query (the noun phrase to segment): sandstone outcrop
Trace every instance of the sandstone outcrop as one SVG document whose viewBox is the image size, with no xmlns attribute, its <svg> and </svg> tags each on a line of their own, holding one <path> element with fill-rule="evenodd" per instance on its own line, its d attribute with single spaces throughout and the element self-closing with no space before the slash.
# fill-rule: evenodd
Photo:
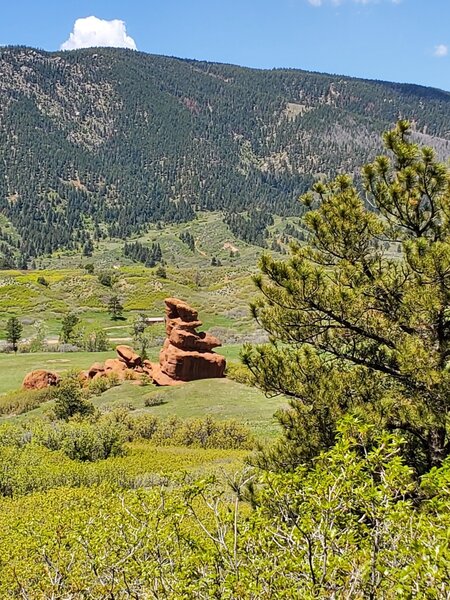
<svg viewBox="0 0 450 600">
<path fill-rule="evenodd" d="M 120 360 L 126 364 L 127 368 L 133 368 L 142 366 L 142 360 L 140 356 L 129 346 L 123 345 L 119 345 L 115 348 Z"/>
<path fill-rule="evenodd" d="M 85 373 L 87 382 L 92 379 L 96 380 L 102 377 L 106 377 L 113 373 L 117 376 L 119 380 L 130 379 L 140 379 L 143 374 L 151 376 L 152 370 L 151 364 L 148 360 L 143 361 L 139 355 L 130 346 L 122 345 L 116 346 L 117 358 L 107 359 L 104 364 L 100 363 L 94 363 Z"/>
<path fill-rule="evenodd" d="M 47 370 L 39 369 L 31 372 L 26 375 L 23 381 L 22 388 L 30 390 L 37 390 L 52 386 L 56 386 L 60 380 L 60 376 L 56 373 Z"/>
<path fill-rule="evenodd" d="M 215 353 L 212 349 L 221 346 L 221 342 L 209 333 L 195 331 L 203 324 L 198 318 L 198 312 L 183 301 L 176 298 L 167 298 L 165 302 L 166 308 L 165 324 L 167 337 L 160 352 L 159 364 L 154 364 L 147 360 L 143 360 L 130 346 L 120 345 L 116 347 L 117 357 L 106 360 L 104 364 L 96 362 L 86 371 L 80 374 L 80 381 L 85 385 L 94 380 L 116 374 L 119 380 L 131 379 L 140 380 L 146 376 L 151 378 L 155 384 L 162 386 L 176 385 L 189 381 L 208 378 L 219 378 L 224 376 L 226 363 L 224 357 Z M 26 376 L 23 382 L 24 389 L 39 389 L 58 384 L 60 380 L 59 374 L 44 370 L 36 370 Z"/>
<path fill-rule="evenodd" d="M 173 385 L 192 380 L 223 377 L 226 364 L 224 357 L 214 353 L 213 349 L 221 345 L 220 341 L 209 333 L 195 331 L 203 324 L 198 319 L 198 312 L 183 301 L 176 298 L 167 298 L 165 302 L 166 308 L 166 339 L 161 350 L 159 365 L 152 365 L 152 375 L 154 382 L 158 385 Z"/>
<path fill-rule="evenodd" d="M 96 375 L 103 373 L 104 373 L 104 368 L 103 364 L 96 362 L 88 369 L 87 374 L 87 375 L 89 379 L 93 379 Z"/>
<path fill-rule="evenodd" d="M 116 373 L 120 378 L 125 372 L 128 368 L 125 362 L 117 358 L 115 359 L 107 359 L 104 364 L 104 369 L 105 373 Z"/>
</svg>

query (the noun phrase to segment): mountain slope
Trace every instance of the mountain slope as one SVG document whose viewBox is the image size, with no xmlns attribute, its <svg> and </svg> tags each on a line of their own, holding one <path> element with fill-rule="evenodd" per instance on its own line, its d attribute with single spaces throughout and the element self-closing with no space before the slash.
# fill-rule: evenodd
<svg viewBox="0 0 450 600">
<path fill-rule="evenodd" d="M 89 239 L 110 236 L 124 238 L 143 231 L 148 223 L 190 221 L 198 210 L 219 210 L 235 233 L 246 232 L 247 240 L 262 243 L 271 214 L 292 215 L 299 211 L 295 198 L 307 188 L 317 175 L 353 170 L 380 150 L 380 133 L 402 116 L 414 122 L 418 137 L 435 146 L 444 157 L 450 155 L 450 93 L 423 87 L 353 79 L 292 70 L 261 71 L 231 66 L 156 56 L 120 49 L 93 49 L 53 54 L 23 47 L 0 49 L 0 210 L 8 224 L 4 228 L 0 220 L 0 251 L 11 262 L 17 259 L 19 244 L 24 259 L 63 248 L 81 248 Z"/>
</svg>

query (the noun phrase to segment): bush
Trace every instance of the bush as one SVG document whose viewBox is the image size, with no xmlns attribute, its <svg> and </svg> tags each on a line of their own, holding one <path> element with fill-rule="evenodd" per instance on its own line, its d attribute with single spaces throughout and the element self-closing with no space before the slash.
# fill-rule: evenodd
<svg viewBox="0 0 450 600">
<path fill-rule="evenodd" d="M 19 449 L 31 444 L 35 446 L 41 446 L 52 451 L 60 451 L 73 460 L 92 462 L 124 454 L 123 445 L 127 438 L 127 430 L 123 423 L 110 419 L 99 419 L 93 422 L 88 420 L 78 421 L 74 420 L 67 422 L 51 422 L 38 420 L 20 425 L 4 424 L 0 425 L 0 448 L 9 447 Z"/>
<path fill-rule="evenodd" d="M 254 445 L 254 440 L 249 430 L 236 421 L 216 421 L 210 417 L 205 418 L 189 420 L 182 422 L 180 426 L 175 428 L 171 443 L 178 445 L 206 448 L 235 449 L 251 449 Z M 155 441 L 158 443 L 158 436 Z"/>
<path fill-rule="evenodd" d="M 17 424 L 7 423 L 2 423 L 0 426 L 0 447 L 5 446 L 10 446 L 15 448 L 19 448 L 26 444 L 30 442 L 31 438 L 31 432 L 25 432 L 23 428 Z"/>
<path fill-rule="evenodd" d="M 56 347 L 57 352 L 65 353 L 66 352 L 77 352 L 79 351 L 79 347 L 77 345 L 68 343 L 61 343 L 63 344 L 58 344 L 57 349 Z"/>
<path fill-rule="evenodd" d="M 154 394 L 146 397 L 145 397 L 144 401 L 144 405 L 147 407 L 158 406 L 163 404 L 166 402 L 164 394 Z"/>
<path fill-rule="evenodd" d="M 46 287 L 50 286 L 49 285 L 49 282 L 43 276 L 39 276 L 37 279 L 37 283 Z"/>
<path fill-rule="evenodd" d="M 83 350 L 90 352 L 100 352 L 108 350 L 109 345 L 109 341 L 106 334 L 103 330 L 99 329 L 86 333 L 83 337 L 81 343 Z"/>
<path fill-rule="evenodd" d="M 166 279 L 167 277 L 167 272 L 164 266 L 163 265 L 159 265 L 156 269 L 155 271 L 155 275 L 160 278 Z"/>
<path fill-rule="evenodd" d="M 61 427 L 60 436 L 60 448 L 67 456 L 73 460 L 86 461 L 95 461 L 122 454 L 125 437 L 123 430 L 118 425 L 114 426 L 110 424 L 69 423 Z"/>
<path fill-rule="evenodd" d="M 137 375 L 135 371 L 133 369 L 129 368 L 124 371 L 124 376 L 125 380 L 130 381 L 136 380 L 137 379 Z"/>
<path fill-rule="evenodd" d="M 115 276 L 113 273 L 109 272 L 100 272 L 97 277 L 100 284 L 106 287 L 112 287 L 115 281 Z"/>
<path fill-rule="evenodd" d="M 148 374 L 144 373 L 141 376 L 140 381 L 140 385 L 143 386 L 149 386 L 153 384 L 153 380 L 152 379 Z"/>
<path fill-rule="evenodd" d="M 31 433 L 29 440 L 38 445 L 53 451 L 61 451 L 72 460 L 92 462 L 123 454 L 123 445 L 126 440 L 126 430 L 120 423 L 99 420 L 95 422 L 73 420 L 69 422 L 58 422 L 48 423 L 42 422 L 33 424 L 30 429 Z"/>
<path fill-rule="evenodd" d="M 68 420 L 75 415 L 84 416 L 91 415 L 94 411 L 94 406 L 84 398 L 78 373 L 70 373 L 60 382 L 55 395 L 54 415 L 58 419 Z"/>
<path fill-rule="evenodd" d="M 162 419 L 150 414 L 132 415 L 126 407 L 119 407 L 101 417 L 100 422 L 118 425 L 127 436 L 128 441 L 133 441 L 141 439 L 150 440 L 154 445 L 167 446 L 180 446 L 209 449 L 252 449 L 255 445 L 255 441 L 249 429 L 243 426 L 236 421 L 219 421 L 210 417 L 195 419 L 183 420 L 175 416 L 166 419 Z"/>
<path fill-rule="evenodd" d="M 41 404 L 54 398 L 56 390 L 55 388 L 47 388 L 40 390 L 17 390 L 0 397 L 0 414 L 17 415 L 25 413 L 34 409 L 41 405 Z"/>
<path fill-rule="evenodd" d="M 110 373 L 108 374 L 93 380 L 89 382 L 88 389 L 89 393 L 96 396 L 100 395 L 112 387 L 119 385 L 119 379 L 117 373 Z"/>
<path fill-rule="evenodd" d="M 152 415 L 142 415 L 128 420 L 129 430 L 131 434 L 132 439 L 140 439 L 151 440 L 158 428 L 159 421 L 158 418 Z"/>
<path fill-rule="evenodd" d="M 186 420 L 184 421 L 175 416 L 162 420 L 152 415 L 129 416 L 125 418 L 124 423 L 128 429 L 130 441 L 139 438 L 150 440 L 156 445 L 169 446 L 181 446 L 214 449 L 250 449 L 254 447 L 255 441 L 250 431 L 236 421 L 218 421 L 210 417 Z"/>
</svg>

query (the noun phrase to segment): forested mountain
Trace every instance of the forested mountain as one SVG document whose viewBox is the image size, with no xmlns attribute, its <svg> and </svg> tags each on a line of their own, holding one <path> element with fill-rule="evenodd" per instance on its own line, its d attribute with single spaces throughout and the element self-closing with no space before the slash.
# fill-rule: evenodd
<svg viewBox="0 0 450 600">
<path fill-rule="evenodd" d="M 24 266 L 29 258 L 61 248 L 83 248 L 89 240 L 107 236 L 123 238 L 144 230 L 148 223 L 190 221 L 198 210 L 220 210 L 233 231 L 256 243 L 264 243 L 264 230 L 272 214 L 293 215 L 299 210 L 296 199 L 319 174 L 332 174 L 340 170 L 352 171 L 379 151 L 380 133 L 401 117 L 412 120 L 418 138 L 436 147 L 442 156 L 450 155 L 450 93 L 424 87 L 363 80 L 292 70 L 266 71 L 144 54 L 122 49 L 95 49 L 50 53 L 22 47 L 9 47 L 0 49 L 0 258 L 5 265 L 16 260 Z"/>
</svg>

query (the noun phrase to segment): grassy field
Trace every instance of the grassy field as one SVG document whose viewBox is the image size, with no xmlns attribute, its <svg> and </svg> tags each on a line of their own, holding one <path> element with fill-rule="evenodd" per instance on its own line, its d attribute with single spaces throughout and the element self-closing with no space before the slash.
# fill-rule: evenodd
<svg viewBox="0 0 450 600">
<path fill-rule="evenodd" d="M 112 407 L 123 404 L 132 406 L 136 410 L 140 412 L 148 412 L 162 418 L 175 415 L 181 418 L 197 418 L 209 416 L 221 420 L 234 419 L 247 426 L 260 438 L 274 436 L 279 429 L 273 414 L 287 402 L 282 397 L 266 398 L 264 394 L 256 389 L 225 378 L 194 381 L 176 387 L 155 388 L 151 386 L 138 386 L 128 382 L 118 387 L 112 388 L 93 401 L 99 407 L 106 405 Z M 145 408 L 145 400 L 156 396 L 162 400 L 162 404 Z"/>
<path fill-rule="evenodd" d="M 169 268 L 166 280 L 156 277 L 153 270 L 137 265 L 122 267 L 114 271 L 115 281 L 113 287 L 106 287 L 99 282 L 97 274 L 87 274 L 84 269 L 63 270 L 55 271 L 45 270 L 25 272 L 13 271 L 0 271 L 0 340 L 5 339 L 6 320 L 13 315 L 18 316 L 23 325 L 23 339 L 31 339 L 36 336 L 37 329 L 42 328 L 47 338 L 56 340 L 61 331 L 61 323 L 65 313 L 75 312 L 80 320 L 80 327 L 87 331 L 94 329 L 103 329 L 111 339 L 131 337 L 133 319 L 141 312 L 150 317 L 164 316 L 164 297 L 175 296 L 187 301 L 198 310 L 205 329 L 219 328 L 224 336 L 237 335 L 243 336 L 256 330 L 256 325 L 251 319 L 248 307 L 254 291 L 249 273 L 241 270 L 233 271 L 225 267 L 203 270 L 204 285 L 195 285 L 195 272 L 188 269 L 183 271 Z M 112 321 L 107 310 L 108 299 L 113 295 L 117 295 L 124 307 L 123 320 Z M 48 285 L 38 284 L 38 278 L 44 278 Z"/>
<path fill-rule="evenodd" d="M 5 338 L 4 329 L 7 319 L 12 315 L 17 315 L 24 325 L 23 337 L 29 339 L 35 335 L 37 326 L 42 326 L 48 339 L 56 340 L 60 332 L 62 317 L 70 311 L 76 312 L 84 329 L 96 328 L 105 330 L 111 339 L 130 337 L 133 318 L 142 311 L 148 316 L 162 316 L 164 312 L 164 297 L 175 296 L 185 300 L 198 309 L 205 328 L 220 328 L 227 334 L 249 335 L 257 329 L 249 314 L 249 303 L 253 300 L 255 289 L 251 278 L 258 268 L 258 260 L 264 249 L 236 239 L 217 213 L 199 214 L 197 219 L 188 224 L 168 225 L 161 229 L 152 226 L 142 237 L 130 239 L 146 244 L 157 242 L 161 245 L 168 278 L 158 277 L 155 269 L 150 269 L 123 256 L 123 240 L 103 240 L 97 243 L 92 257 L 83 257 L 80 252 L 61 252 L 35 260 L 36 269 L 27 271 L 11 270 L 0 271 L 0 341 Z M 124 321 L 112 322 L 106 308 L 111 295 L 117 295 L 124 306 Z M 179 238 L 181 231 L 189 231 L 195 239 L 195 248 L 192 252 Z M 286 222 L 278 219 L 271 229 L 271 238 L 278 239 Z M 110 288 L 101 284 L 98 276 L 106 271 L 113 273 L 113 284 Z M 89 263 L 94 266 L 94 274 L 88 273 L 84 267 Z M 211 266 L 212 258 L 220 261 L 221 266 Z"/>
<path fill-rule="evenodd" d="M 131 382 L 126 382 L 119 386 L 112 388 L 94 399 L 94 404 L 101 408 L 124 405 L 140 412 L 148 412 L 162 418 L 174 415 L 184 418 L 197 418 L 209 415 L 218 419 L 236 419 L 241 423 L 247 425 L 259 437 L 271 437 L 276 434 L 278 428 L 272 414 L 286 402 L 281 398 L 267 398 L 258 390 L 227 379 L 213 379 L 190 382 L 176 387 L 158 388 L 152 385 L 141 386 Z M 102 362 L 114 356 L 114 351 L 99 353 L 78 352 L 68 353 L 4 354 L 0 354 L 0 395 L 20 387 L 25 374 L 32 370 L 41 368 L 61 372 L 73 369 L 85 369 L 95 362 Z M 238 359 L 240 345 L 231 345 L 218 349 L 230 362 Z M 41 415 L 45 410 L 45 405 L 19 417 L 25 419 Z M 145 399 L 157 396 L 164 402 L 157 406 L 145 407 Z M 159 348 L 154 348 L 149 355 L 152 360 L 157 360 Z"/>
<path fill-rule="evenodd" d="M 263 249 L 236 239 L 217 213 L 198 214 L 197 219 L 188 224 L 168 225 L 161 229 L 152 226 L 138 241 L 145 244 L 157 242 L 161 245 L 168 278 L 158 277 L 155 271 L 123 257 L 123 240 L 102 240 L 97 243 L 92 257 L 82 257 L 80 252 L 60 252 L 36 260 L 36 269 L 28 271 L 0 271 L 0 341 L 5 338 L 4 328 L 9 317 L 16 314 L 22 322 L 24 343 L 35 337 L 38 330 L 43 331 L 47 341 L 56 342 L 60 333 L 62 317 L 70 311 L 77 313 L 84 331 L 100 329 L 106 332 L 112 347 L 119 342 L 131 344 L 133 318 L 141 312 L 150 317 L 164 315 L 164 297 L 175 296 L 187 301 L 198 310 L 205 330 L 210 330 L 222 340 L 224 346 L 216 350 L 230 361 L 237 361 L 243 341 L 258 341 L 261 335 L 250 315 L 249 305 L 256 293 L 251 277 L 257 270 L 258 259 Z M 272 435 L 276 430 L 272 415 L 283 402 L 278 399 L 267 399 L 257 390 L 226 380 L 206 380 L 166 389 L 158 389 L 125 383 L 95 399 L 97 406 L 127 404 L 139 411 L 147 410 L 161 417 L 175 414 L 181 417 L 200 417 L 209 414 L 221 419 L 234 418 L 249 425 L 258 435 Z M 19 388 L 27 372 L 40 368 L 61 372 L 73 369 L 85 369 L 95 362 L 101 362 L 115 355 L 114 350 L 102 353 L 60 353 L 54 352 L 7 354 L 0 353 L 0 394 Z M 118 295 L 124 307 L 123 321 L 112 321 L 107 311 L 108 299 L 114 294 Z M 196 241 L 193 252 L 179 238 L 181 231 L 189 231 Z M 159 406 L 145 407 L 145 396 L 162 395 L 164 403 Z M 106 270 L 113 275 L 113 287 L 102 286 L 98 276 Z M 277 238 L 285 224 L 277 221 L 271 228 L 271 239 Z M 150 360 L 157 360 L 160 342 L 148 351 Z M 91 275 L 84 267 L 89 263 L 95 266 Z M 213 256 L 220 261 L 221 266 L 211 266 Z M 46 408 L 42 407 L 31 413 L 38 415 Z M 158 337 L 159 333 L 149 328 L 147 332 Z"/>
<path fill-rule="evenodd" d="M 29 372 L 36 369 L 47 369 L 53 371 L 59 372 L 67 371 L 71 369 L 85 369 L 95 362 L 102 362 L 108 358 L 112 357 L 114 353 L 110 351 L 109 352 L 99 353 L 78 352 L 70 353 L 50 353 L 8 354 L 0 354 L 0 394 L 19 388 L 21 386 L 24 376 Z"/>
<path fill-rule="evenodd" d="M 219 420 L 236 420 L 250 429 L 256 437 L 262 440 L 273 438 L 280 430 L 273 413 L 287 404 L 283 397 L 267 398 L 258 390 L 225 378 L 190 382 L 174 387 L 156 388 L 152 385 L 141 386 L 131 382 L 125 382 L 91 399 L 95 406 L 104 411 L 123 406 L 137 414 L 149 413 L 163 419 L 172 416 L 176 416 L 182 419 L 201 418 L 209 416 Z M 44 415 L 49 407 L 45 403 L 38 408 L 18 416 L 0 418 L 0 422 L 15 420 L 23 421 Z M 156 397 L 163 402 L 155 406 L 146 406 L 146 399 Z"/>
</svg>

